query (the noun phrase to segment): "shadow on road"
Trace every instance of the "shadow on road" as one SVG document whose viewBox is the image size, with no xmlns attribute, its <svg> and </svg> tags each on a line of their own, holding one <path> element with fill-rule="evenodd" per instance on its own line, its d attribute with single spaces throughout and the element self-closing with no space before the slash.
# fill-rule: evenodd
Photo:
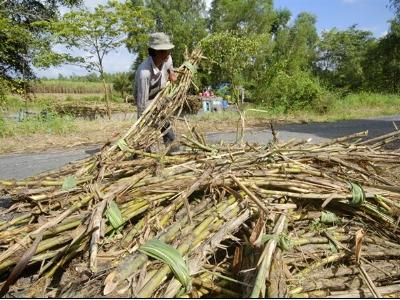
<svg viewBox="0 0 400 300">
<path fill-rule="evenodd" d="M 334 122 L 315 123 L 303 124 L 297 124 L 277 125 L 276 128 L 279 131 L 283 131 L 307 133 L 316 135 L 320 137 L 327 138 L 336 138 L 349 135 L 351 134 L 368 130 L 368 138 L 372 138 L 378 136 L 388 133 L 393 132 L 395 128 L 392 120 L 374 120 L 363 119 L 359 120 L 354 120 Z M 400 117 L 396 122 L 397 126 L 400 127 Z"/>
<path fill-rule="evenodd" d="M 92 149 L 88 149 L 84 151 L 86 154 L 92 155 L 100 151 L 101 149 L 101 147 L 99 147 Z"/>
</svg>

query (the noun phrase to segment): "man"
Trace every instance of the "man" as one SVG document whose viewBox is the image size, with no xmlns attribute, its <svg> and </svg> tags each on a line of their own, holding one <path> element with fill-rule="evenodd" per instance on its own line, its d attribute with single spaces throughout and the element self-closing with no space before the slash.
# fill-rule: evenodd
<svg viewBox="0 0 400 300">
<path fill-rule="evenodd" d="M 150 35 L 148 46 L 148 50 L 149 56 L 138 68 L 135 75 L 135 96 L 137 107 L 138 119 L 150 104 L 160 90 L 165 87 L 168 80 L 174 82 L 177 78 L 173 70 L 173 64 L 170 52 L 175 46 L 170 41 L 169 36 L 162 32 L 158 32 Z M 164 143 L 168 147 L 175 139 L 175 134 L 168 121 L 162 130 Z"/>
</svg>

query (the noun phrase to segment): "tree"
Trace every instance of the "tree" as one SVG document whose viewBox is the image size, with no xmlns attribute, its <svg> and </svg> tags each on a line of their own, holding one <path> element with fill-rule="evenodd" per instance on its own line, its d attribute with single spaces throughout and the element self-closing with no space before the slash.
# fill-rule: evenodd
<svg viewBox="0 0 400 300">
<path fill-rule="evenodd" d="M 46 23 L 48 27 L 55 36 L 57 43 L 66 45 L 68 49 L 75 49 L 84 51 L 85 56 L 79 56 L 75 57 L 75 63 L 79 61 L 79 65 L 85 68 L 89 71 L 97 71 L 103 83 L 104 93 L 109 116 L 110 116 L 109 101 L 109 95 L 105 76 L 104 63 L 105 56 L 125 43 L 134 46 L 140 39 L 141 34 L 146 32 L 147 28 L 152 25 L 148 12 L 145 8 L 127 3 L 120 3 L 117 1 L 109 1 L 107 5 L 99 5 L 92 11 L 86 9 L 82 9 L 78 11 L 72 11 L 65 14 L 56 22 Z M 132 34 L 129 37 L 128 32 Z"/>
<path fill-rule="evenodd" d="M 366 89 L 378 91 L 389 91 L 393 93 L 400 93 L 400 21 L 392 20 L 388 34 L 381 38 L 371 47 L 367 53 L 363 64 L 364 72 L 366 78 L 365 85 Z"/>
<path fill-rule="evenodd" d="M 364 74 L 362 64 L 367 51 L 374 45 L 374 39 L 370 31 L 358 30 L 355 25 L 344 31 L 340 31 L 334 28 L 333 30 L 323 32 L 319 46 L 319 54 L 316 65 L 317 72 L 323 80 L 331 86 L 341 88 L 352 90 L 360 89 L 363 85 L 364 79 Z"/>
<path fill-rule="evenodd" d="M 40 65 L 44 61 L 40 58 L 45 56 L 49 57 L 52 55 L 51 46 L 46 34 L 43 32 L 43 28 L 37 25 L 38 21 L 53 20 L 57 17 L 59 6 L 64 5 L 72 6 L 80 3 L 80 0 L 39 0 L 35 1 L 23 0 L 2 0 L 0 7 L 0 43 L 3 47 L 0 47 L 0 95 L 4 93 L 6 89 L 12 89 L 15 91 L 21 91 L 21 86 L 26 85 L 26 81 L 35 78 L 32 68 L 33 64 Z"/>
<path fill-rule="evenodd" d="M 242 72 L 248 67 L 255 64 L 254 63 L 256 55 L 262 40 L 260 40 L 258 35 L 242 37 L 229 32 L 221 32 L 219 33 L 215 33 L 202 40 L 201 45 L 205 55 L 212 62 L 209 66 L 212 70 L 218 67 L 219 71 L 214 73 L 220 76 L 218 79 L 219 83 L 224 82 L 230 83 L 233 92 L 235 91 L 235 87 L 243 83 Z"/>
<path fill-rule="evenodd" d="M 307 13 L 300 13 L 296 18 L 292 26 L 286 24 L 282 26 L 274 33 L 271 53 L 266 56 L 265 67 L 259 71 L 259 75 L 255 81 L 253 95 L 255 101 L 269 106 L 286 112 L 291 109 L 302 108 L 310 104 L 314 101 L 318 99 L 322 91 L 317 80 L 311 73 L 314 60 L 316 56 L 316 46 L 318 41 L 318 37 L 315 25 L 317 19 L 314 15 Z"/>
<path fill-rule="evenodd" d="M 230 31 L 240 35 L 253 34 L 262 34 L 269 33 L 271 29 L 271 25 L 277 20 L 277 16 L 273 9 L 273 0 L 213 0 L 211 4 L 209 27 L 210 31 L 214 33 L 219 32 Z"/>
<path fill-rule="evenodd" d="M 397 18 L 400 19 L 400 0 L 390 0 L 390 5 L 394 10 Z"/>
<path fill-rule="evenodd" d="M 316 57 L 316 47 L 318 40 L 318 36 L 315 25 L 316 21 L 316 17 L 314 15 L 307 13 L 300 13 L 295 20 L 293 26 L 284 28 L 277 32 L 275 39 L 276 43 L 273 55 L 273 59 L 277 64 L 281 61 L 285 61 L 284 68 L 286 72 L 293 73 L 301 70 L 304 71 L 309 71 Z"/>
</svg>

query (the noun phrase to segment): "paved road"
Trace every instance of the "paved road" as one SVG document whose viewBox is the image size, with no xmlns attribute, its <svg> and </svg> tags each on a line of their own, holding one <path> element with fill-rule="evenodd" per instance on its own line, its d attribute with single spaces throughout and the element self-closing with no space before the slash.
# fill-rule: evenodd
<svg viewBox="0 0 400 300">
<path fill-rule="evenodd" d="M 369 131 L 369 138 L 390 132 L 394 130 L 393 121 L 395 121 L 400 128 L 400 115 L 398 116 L 360 120 L 344 121 L 332 123 L 323 123 L 301 124 L 280 125 L 276 128 L 279 133 L 278 138 L 285 140 L 293 138 L 300 139 L 306 139 L 311 138 L 313 142 L 319 142 L 367 130 Z M 21 179 L 49 170 L 60 167 L 69 162 L 87 157 L 96 152 L 97 147 L 94 146 L 89 148 L 56 152 L 49 152 L 38 154 L 27 154 L 7 156 L 0 156 L 0 179 L 6 179 L 10 178 Z M 271 140 L 272 137 L 270 129 L 259 129 L 250 132 L 246 132 L 244 140 L 251 143 L 255 142 L 264 144 Z M 236 138 L 236 132 L 231 133 L 218 133 L 206 135 L 209 142 L 218 143 L 221 139 L 225 142 L 234 142 Z"/>
</svg>

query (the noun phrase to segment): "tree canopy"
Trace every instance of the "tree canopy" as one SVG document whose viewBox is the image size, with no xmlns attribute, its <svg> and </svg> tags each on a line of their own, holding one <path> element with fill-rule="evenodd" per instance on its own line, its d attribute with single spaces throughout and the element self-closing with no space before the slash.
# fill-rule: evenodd
<svg viewBox="0 0 400 300">
<path fill-rule="evenodd" d="M 12 88 L 17 89 L 22 81 L 34 78 L 34 73 L 32 67 L 34 63 L 40 64 L 42 60 L 38 57 L 42 55 L 47 56 L 51 55 L 51 44 L 42 27 L 37 25 L 37 21 L 49 21 L 54 20 L 58 17 L 60 5 L 72 6 L 77 5 L 82 1 L 78 0 L 39 0 L 35 1 L 23 0 L 5 0 L 1 2 L 0 11 L 0 46 L 0 94 L 3 93 L 5 88 Z"/>
</svg>

